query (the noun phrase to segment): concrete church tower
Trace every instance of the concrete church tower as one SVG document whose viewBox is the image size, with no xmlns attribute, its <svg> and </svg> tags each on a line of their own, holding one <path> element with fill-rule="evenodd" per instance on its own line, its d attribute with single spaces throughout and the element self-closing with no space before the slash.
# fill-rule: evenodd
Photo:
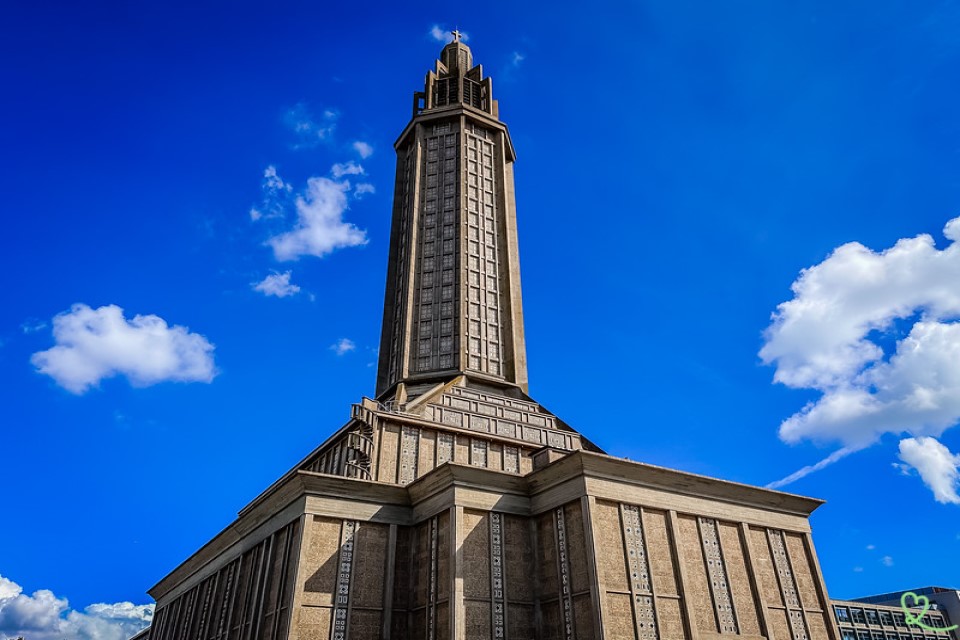
<svg viewBox="0 0 960 640">
<path fill-rule="evenodd" d="M 246 507 L 232 524 L 148 591 L 158 602 L 153 625 L 141 635 L 152 640 L 467 640 L 591 640 L 605 638 L 652 640 L 840 640 L 813 545 L 808 517 L 821 501 L 610 457 L 528 396 L 510 137 L 499 116 L 490 81 L 456 34 L 414 98 L 413 117 L 396 142 L 397 176 L 376 397 L 354 404 L 348 422 Z M 643 420 L 599 389 L 595 407 L 609 419 Z"/>
<path fill-rule="evenodd" d="M 520 289 L 513 173 L 514 150 L 507 128 L 500 120 L 490 78 L 484 78 L 481 65 L 473 66 L 471 50 L 456 35 L 455 40 L 444 48 L 434 70 L 427 73 L 424 92 L 415 93 L 413 117 L 396 143 L 397 169 L 392 231 L 377 386 L 377 396 L 392 391 L 402 403 L 408 386 L 465 374 L 497 384 L 514 385 L 526 392 L 527 376 Z"/>
</svg>

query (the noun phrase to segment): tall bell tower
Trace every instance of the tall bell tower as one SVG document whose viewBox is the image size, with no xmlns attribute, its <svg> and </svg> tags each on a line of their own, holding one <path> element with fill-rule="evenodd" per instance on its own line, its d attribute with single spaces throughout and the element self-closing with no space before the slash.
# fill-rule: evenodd
<svg viewBox="0 0 960 640">
<path fill-rule="evenodd" d="M 402 401 L 411 385 L 434 383 L 461 375 L 483 382 L 527 390 L 527 373 L 518 256 L 513 167 L 515 153 L 506 125 L 500 121 L 490 77 L 484 77 L 482 65 L 474 65 L 471 50 L 454 31 L 454 40 L 444 47 L 434 69 L 426 74 L 424 91 L 415 93 L 412 118 L 396 141 L 397 165 L 390 250 L 376 392 L 379 399 L 397 398 Z"/>
</svg>

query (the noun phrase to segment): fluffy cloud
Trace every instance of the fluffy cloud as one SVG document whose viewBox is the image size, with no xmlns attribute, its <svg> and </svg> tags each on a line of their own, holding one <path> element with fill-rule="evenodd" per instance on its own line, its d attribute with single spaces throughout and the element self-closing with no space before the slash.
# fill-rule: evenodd
<svg viewBox="0 0 960 640">
<path fill-rule="evenodd" d="M 90 605 L 82 612 L 70 609 L 68 601 L 64 598 L 58 598 L 50 590 L 39 590 L 30 595 L 23 594 L 20 585 L 0 575 L 0 637 L 15 637 L 22 636 L 31 640 L 59 640 L 66 638 L 81 640 L 126 640 L 149 624 L 153 617 L 154 605 L 135 605 L 129 602 Z"/>
<path fill-rule="evenodd" d="M 369 144 L 365 142 L 361 141 L 355 141 L 352 145 L 353 149 L 359 154 L 362 159 L 366 159 L 372 155 L 374 151 L 373 147 Z"/>
<path fill-rule="evenodd" d="M 364 175 L 365 172 L 362 166 L 352 161 L 334 164 L 331 170 L 331 174 L 336 180 L 346 175 Z"/>
<path fill-rule="evenodd" d="M 901 439 L 899 446 L 899 457 L 906 467 L 916 470 L 925 484 L 931 489 L 937 502 L 944 503 L 960 504 L 960 495 L 958 495 L 958 484 L 960 484 L 960 455 L 953 455 L 947 447 L 932 437 Z"/>
<path fill-rule="evenodd" d="M 289 270 L 283 273 L 275 273 L 267 276 L 261 281 L 257 283 L 252 283 L 252 288 L 263 293 L 268 296 L 275 296 L 281 298 L 294 295 L 302 289 L 299 286 L 291 283 L 290 280 L 292 272 Z"/>
<path fill-rule="evenodd" d="M 104 379 L 118 375 L 126 376 L 134 386 L 149 386 L 163 381 L 210 382 L 216 374 L 212 354 L 214 347 L 207 339 L 181 326 L 170 327 L 163 319 L 155 315 L 137 315 L 131 320 L 126 319 L 121 308 L 113 304 L 94 309 L 84 304 L 76 304 L 68 311 L 53 318 L 53 334 L 56 345 L 48 350 L 34 353 L 31 361 L 38 371 L 53 378 L 59 385 L 76 394 L 81 394 Z"/>
<path fill-rule="evenodd" d="M 341 356 L 351 351 L 355 350 L 356 346 L 354 342 L 347 338 L 342 338 L 329 348 L 334 351 L 336 355 Z"/>
<path fill-rule="evenodd" d="M 271 237 L 267 242 L 273 249 L 276 259 L 282 261 L 295 260 L 304 255 L 322 257 L 339 248 L 365 245 L 367 241 L 366 232 L 343 220 L 343 216 L 348 207 L 348 195 L 351 191 L 350 181 L 332 179 L 325 177 L 313 177 L 307 180 L 307 189 L 295 198 L 293 205 L 297 214 L 297 220 L 292 229 Z M 362 174 L 363 170 L 360 165 L 351 162 L 334 166 L 332 172 L 335 177 Z M 265 190 L 265 196 L 269 198 L 271 194 Z M 353 195 L 362 195 L 359 191 Z"/>
<path fill-rule="evenodd" d="M 776 365 L 775 380 L 790 387 L 819 390 L 821 396 L 781 423 L 780 437 L 789 444 L 805 440 L 840 443 L 847 454 L 871 445 L 887 433 L 937 437 L 960 419 L 960 246 L 960 217 L 948 223 L 943 231 L 950 243 L 939 251 L 930 235 L 900 240 L 893 247 L 877 253 L 856 242 L 838 247 L 824 262 L 804 270 L 792 287 L 794 298 L 778 306 L 759 355 L 765 363 Z"/>
<path fill-rule="evenodd" d="M 310 148 L 329 138 L 335 128 L 338 115 L 334 110 L 324 110 L 320 116 L 315 116 L 304 103 L 298 103 L 284 114 L 284 121 L 297 137 L 298 142 L 293 145 L 295 149 Z"/>
</svg>

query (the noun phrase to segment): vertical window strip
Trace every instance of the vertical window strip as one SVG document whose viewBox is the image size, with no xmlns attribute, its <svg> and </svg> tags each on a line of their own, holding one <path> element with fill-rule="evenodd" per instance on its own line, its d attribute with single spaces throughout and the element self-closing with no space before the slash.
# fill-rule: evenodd
<svg viewBox="0 0 960 640">
<path fill-rule="evenodd" d="M 769 544 L 784 601 L 788 610 L 788 616 L 794 640 L 808 640 L 808 635 L 794 576 L 786 549 L 783 532 L 775 529 L 767 529 Z"/>
<path fill-rule="evenodd" d="M 634 505 L 620 504 L 622 531 L 628 558 L 636 631 L 640 640 L 658 640 L 659 635 L 656 623 L 652 584 L 642 525 L 642 510 Z"/>
<path fill-rule="evenodd" d="M 503 517 L 500 513 L 493 512 L 489 513 L 490 526 L 490 543 L 492 620 L 493 638 L 497 640 L 505 637 L 505 601 L 506 603 L 503 558 Z"/>
<path fill-rule="evenodd" d="M 346 640 L 347 635 L 354 552 L 354 544 L 356 532 L 358 528 L 358 521 L 346 520 L 342 522 L 337 583 L 331 633 L 331 640 Z"/>
<path fill-rule="evenodd" d="M 721 633 L 739 634 L 739 631 L 720 545 L 716 519 L 699 517 L 698 519 L 702 546 L 716 613 Z"/>
<path fill-rule="evenodd" d="M 427 632 L 428 640 L 436 640 L 436 611 L 438 588 L 438 532 L 439 520 L 438 516 L 434 516 L 430 522 L 430 558 L 429 575 L 427 612 L 428 624 Z"/>
<path fill-rule="evenodd" d="M 562 620 L 565 640 L 570 640 L 574 638 L 572 595 L 570 579 L 569 559 L 567 553 L 567 536 L 566 532 L 564 508 L 560 506 L 554 512 L 555 516 L 554 520 L 560 581 L 560 599 Z"/>
</svg>

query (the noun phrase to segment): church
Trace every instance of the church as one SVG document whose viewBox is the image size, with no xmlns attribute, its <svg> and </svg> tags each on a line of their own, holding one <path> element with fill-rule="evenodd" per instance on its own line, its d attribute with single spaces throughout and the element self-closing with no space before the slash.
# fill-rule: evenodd
<svg viewBox="0 0 960 640">
<path fill-rule="evenodd" d="M 148 591 L 157 603 L 152 626 L 138 636 L 152 640 L 454 640 L 477 639 L 598 640 L 602 638 L 652 640 L 840 640 L 812 539 L 809 517 L 822 501 L 612 457 L 529 396 L 522 305 L 513 172 L 515 153 L 508 129 L 501 120 L 490 80 L 456 32 L 413 99 L 411 120 L 396 141 L 397 165 L 376 394 L 353 405 L 348 422 L 241 511 L 235 521 Z"/>
</svg>

